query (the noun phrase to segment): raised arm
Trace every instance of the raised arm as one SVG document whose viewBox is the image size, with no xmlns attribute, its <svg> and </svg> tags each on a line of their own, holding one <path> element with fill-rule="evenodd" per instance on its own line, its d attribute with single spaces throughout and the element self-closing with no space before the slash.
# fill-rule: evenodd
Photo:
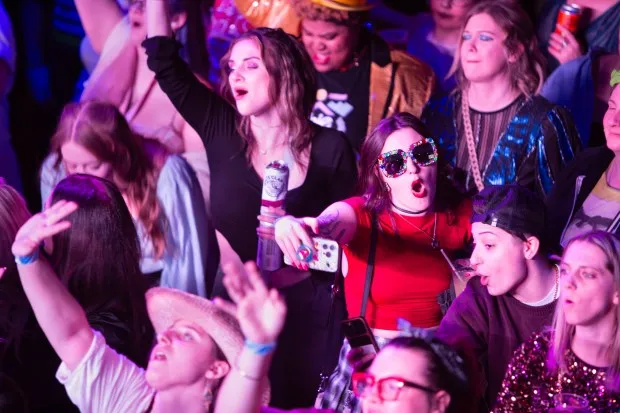
<svg viewBox="0 0 620 413">
<path fill-rule="evenodd" d="M 279 335 L 283 327 L 286 316 L 286 304 L 276 289 L 268 290 L 256 266 L 251 262 L 245 264 L 245 274 L 231 266 L 225 268 L 224 284 L 235 305 L 216 298 L 217 305 L 237 318 L 246 340 L 245 345 L 237 360 L 233 360 L 233 364 L 218 393 L 215 409 L 215 413 L 246 413 L 259 412 L 262 405 L 269 401 L 261 399 L 269 380 L 266 378 Z"/>
<path fill-rule="evenodd" d="M 148 39 L 143 42 L 148 58 L 147 63 L 149 68 L 155 73 L 155 77 L 161 87 L 180 114 L 199 135 L 206 147 L 214 138 L 229 136 L 235 133 L 236 123 L 236 110 L 218 95 L 202 83 L 198 79 L 178 54 L 180 46 L 171 36 L 170 22 L 165 1 L 159 0 L 146 0 L 147 14 L 147 27 Z"/>
<path fill-rule="evenodd" d="M 93 340 L 93 334 L 83 309 L 63 285 L 48 262 L 43 258 L 38 256 L 39 250 L 43 240 L 69 228 L 71 223 L 62 220 L 76 210 L 78 205 L 70 202 L 60 201 L 47 210 L 34 216 L 24 224 L 17 234 L 12 249 L 13 254 L 17 257 L 19 275 L 24 289 L 38 322 L 57 354 L 70 370 L 74 369 L 86 354 Z"/>
<path fill-rule="evenodd" d="M 315 218 L 310 217 L 302 218 L 297 218 L 290 216 L 285 216 L 277 221 L 275 227 L 275 239 L 283 252 L 297 268 L 303 269 L 307 269 L 307 263 L 300 261 L 295 251 L 303 244 L 310 246 L 314 245 L 310 237 L 315 236 L 327 238 L 337 241 L 341 246 L 351 241 L 357 229 L 357 217 L 354 209 L 348 204 L 344 202 L 336 202 L 328 207 L 325 211 Z"/>
<path fill-rule="evenodd" d="M 123 13 L 116 0 L 75 0 L 75 4 L 81 19 L 82 24 L 94 50 L 100 55 L 108 37 L 114 28 L 123 19 Z"/>
</svg>

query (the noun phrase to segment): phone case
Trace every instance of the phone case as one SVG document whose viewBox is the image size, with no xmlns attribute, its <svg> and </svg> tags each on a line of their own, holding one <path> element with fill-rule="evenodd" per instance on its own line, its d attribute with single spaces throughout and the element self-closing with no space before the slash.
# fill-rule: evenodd
<svg viewBox="0 0 620 413">
<path fill-rule="evenodd" d="M 357 348 L 371 346 L 378 352 L 379 348 L 372 332 L 366 321 L 362 316 L 344 320 L 341 323 L 342 327 L 342 331 L 352 348 Z"/>
<path fill-rule="evenodd" d="M 334 273 L 338 271 L 339 267 L 341 250 L 340 247 L 336 241 L 323 238 L 316 237 L 312 239 L 314 240 L 312 261 L 308 262 L 310 269 L 327 272 Z M 291 265 L 290 259 L 289 261 L 285 255 L 284 261 L 286 265 Z"/>
</svg>

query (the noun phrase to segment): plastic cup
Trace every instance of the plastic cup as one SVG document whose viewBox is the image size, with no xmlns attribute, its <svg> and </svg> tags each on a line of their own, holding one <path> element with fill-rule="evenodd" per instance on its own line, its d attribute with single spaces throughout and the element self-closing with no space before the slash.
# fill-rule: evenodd
<svg viewBox="0 0 620 413">
<path fill-rule="evenodd" d="M 589 407 L 589 401 L 585 397 L 569 393 L 559 393 L 554 396 L 553 400 L 555 407 L 548 412 L 551 413 L 591 413 L 592 411 Z"/>
</svg>

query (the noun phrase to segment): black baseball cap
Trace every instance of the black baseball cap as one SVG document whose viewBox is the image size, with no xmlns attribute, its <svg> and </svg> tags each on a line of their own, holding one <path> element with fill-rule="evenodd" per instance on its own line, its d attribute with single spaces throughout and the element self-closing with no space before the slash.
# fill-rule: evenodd
<svg viewBox="0 0 620 413">
<path fill-rule="evenodd" d="M 526 234 L 535 236 L 542 241 L 546 225 L 546 207 L 543 200 L 539 195 L 524 187 L 517 184 L 496 186 L 489 186 L 473 197 L 473 214 L 471 220 L 472 224 L 478 222 L 493 226 L 514 234 Z"/>
</svg>

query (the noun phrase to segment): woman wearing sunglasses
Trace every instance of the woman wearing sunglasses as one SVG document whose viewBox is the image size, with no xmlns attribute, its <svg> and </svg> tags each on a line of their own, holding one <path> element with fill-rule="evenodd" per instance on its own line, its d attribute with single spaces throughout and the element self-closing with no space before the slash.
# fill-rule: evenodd
<svg viewBox="0 0 620 413">
<path fill-rule="evenodd" d="M 436 145 L 419 119 L 407 113 L 399 113 L 380 122 L 364 142 L 361 151 L 361 183 L 364 195 L 333 204 L 317 217 L 297 218 L 289 216 L 279 219 L 275 227 L 275 240 L 296 268 L 308 268 L 300 253 L 307 246 L 313 245 L 311 237 L 315 235 L 337 241 L 344 249 L 342 268 L 346 305 L 350 317 L 360 316 L 368 266 L 373 216 L 377 226 L 377 234 L 373 273 L 365 317 L 375 336 L 379 346 L 396 335 L 397 317 L 403 317 L 417 327 L 428 328 L 437 327 L 442 316 L 437 297 L 451 286 L 451 269 L 442 252 L 458 251 L 470 240 L 471 202 L 448 197 L 454 193 L 441 172 Z M 345 340 L 339 365 L 332 377 L 326 394 L 334 395 L 333 400 L 323 399 L 323 407 L 340 408 L 341 393 L 347 391 L 352 367 L 345 359 L 350 347 Z"/>
</svg>

